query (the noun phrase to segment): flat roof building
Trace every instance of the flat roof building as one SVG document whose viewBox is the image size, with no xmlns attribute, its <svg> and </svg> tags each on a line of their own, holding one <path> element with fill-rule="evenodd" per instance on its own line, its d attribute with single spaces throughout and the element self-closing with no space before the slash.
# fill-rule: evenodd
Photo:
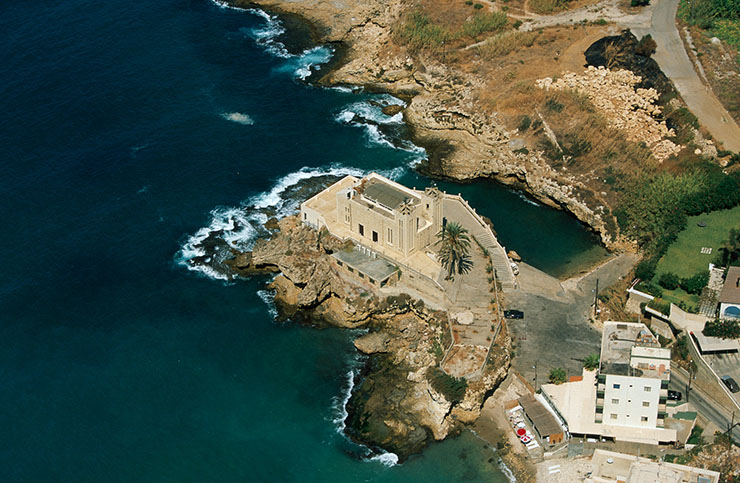
<svg viewBox="0 0 740 483">
<path fill-rule="evenodd" d="M 658 341 L 643 323 L 609 322 L 604 323 L 599 372 L 584 370 L 582 380 L 559 385 L 549 384 L 541 386 L 543 393 L 565 420 L 570 433 L 584 436 L 603 437 L 615 440 L 655 444 L 676 442 L 677 433 L 675 429 L 665 428 L 667 391 L 670 374 L 670 349 L 661 348 Z"/>
<path fill-rule="evenodd" d="M 719 472 L 678 464 L 654 461 L 650 459 L 627 454 L 613 452 L 600 449 L 596 449 L 591 460 L 592 470 L 590 475 L 584 481 L 588 483 L 609 483 L 613 482 L 636 483 L 718 483 L 720 476 Z"/>
</svg>

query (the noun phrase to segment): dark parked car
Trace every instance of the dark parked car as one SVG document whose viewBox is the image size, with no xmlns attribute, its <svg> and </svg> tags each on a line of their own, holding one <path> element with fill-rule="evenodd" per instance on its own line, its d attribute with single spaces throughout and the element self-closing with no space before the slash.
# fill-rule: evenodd
<svg viewBox="0 0 740 483">
<path fill-rule="evenodd" d="M 740 391 L 740 387 L 737 383 L 732 377 L 726 375 L 721 377 L 721 378 L 723 382 L 732 393 L 736 393 Z"/>
<path fill-rule="evenodd" d="M 504 313 L 505 318 L 510 319 L 523 319 L 524 315 L 523 311 L 517 310 L 505 310 Z"/>
<path fill-rule="evenodd" d="M 667 390 L 667 399 L 677 401 L 681 401 L 682 399 L 682 393 L 678 391 L 671 390 Z"/>
</svg>

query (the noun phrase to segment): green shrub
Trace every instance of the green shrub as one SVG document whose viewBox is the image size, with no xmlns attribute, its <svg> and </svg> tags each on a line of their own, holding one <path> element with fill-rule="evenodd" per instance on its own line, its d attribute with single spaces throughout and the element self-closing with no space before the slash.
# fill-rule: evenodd
<svg viewBox="0 0 740 483">
<path fill-rule="evenodd" d="M 703 428 L 697 425 L 695 425 L 687 441 L 687 444 L 699 445 L 704 443 L 704 439 L 702 435 L 703 431 Z"/>
<path fill-rule="evenodd" d="M 519 131 L 526 131 L 531 125 L 531 119 L 528 115 L 524 115 L 521 119 L 517 127 Z"/>
<path fill-rule="evenodd" d="M 561 384 L 565 382 L 567 377 L 567 374 L 564 368 L 558 367 L 559 368 L 554 368 L 549 372 L 548 379 L 550 383 L 557 384 Z"/>
<path fill-rule="evenodd" d="M 638 42 L 635 48 L 635 53 L 645 57 L 649 57 L 656 52 L 657 44 L 650 34 L 647 34 Z"/>
<path fill-rule="evenodd" d="M 553 98 L 548 98 L 545 103 L 545 107 L 549 110 L 555 112 L 560 112 L 564 109 L 564 105 Z"/>
<path fill-rule="evenodd" d="M 593 22 L 594 25 L 601 25 L 599 26 L 607 25 L 608 21 L 603 18 L 600 18 L 594 21 Z"/>
<path fill-rule="evenodd" d="M 588 370 L 596 370 L 599 366 L 600 355 L 596 353 L 593 353 L 586 357 L 583 362 L 583 367 Z"/>
<path fill-rule="evenodd" d="M 632 7 L 645 6 L 649 5 L 650 1 L 648 0 L 631 0 L 631 3 L 630 3 Z"/>
<path fill-rule="evenodd" d="M 647 258 L 639 262 L 635 269 L 635 276 L 640 279 L 647 281 L 651 280 L 655 275 L 655 271 L 658 263 L 658 259 L 654 258 Z"/>
<path fill-rule="evenodd" d="M 740 324 L 736 319 L 718 320 L 707 321 L 702 332 L 705 336 L 709 336 L 718 337 L 724 339 L 735 339 L 740 338 Z"/>
<path fill-rule="evenodd" d="M 427 15 L 419 11 L 413 11 L 408 14 L 406 19 L 401 26 L 398 36 L 401 43 L 405 44 L 410 51 L 415 52 L 428 49 L 433 50 L 441 46 L 446 40 L 450 38 L 450 33 L 444 28 L 433 23 Z"/>
<path fill-rule="evenodd" d="M 685 291 L 690 294 L 701 294 L 702 290 L 708 283 L 709 279 L 709 275 L 708 271 L 701 271 L 688 278 L 681 279 L 680 283 L 680 287 Z"/>
<path fill-rule="evenodd" d="M 477 2 L 474 6 L 475 9 L 479 9 L 478 10 L 483 8 L 483 5 L 478 3 Z"/>
<path fill-rule="evenodd" d="M 662 287 L 669 290 L 674 290 L 679 287 L 680 280 L 678 276 L 674 273 L 670 272 L 666 272 L 661 274 L 657 283 Z"/>
<path fill-rule="evenodd" d="M 463 400 L 467 387 L 467 381 L 463 378 L 456 378 L 447 374 L 437 367 L 430 367 L 426 373 L 427 379 L 435 390 L 444 396 L 450 403 L 455 404 Z"/>
<path fill-rule="evenodd" d="M 471 37 L 476 37 L 484 33 L 489 33 L 503 30 L 508 21 L 506 14 L 502 12 L 498 12 L 483 13 L 474 15 L 470 20 L 466 22 L 462 28 L 462 34 Z"/>
<path fill-rule="evenodd" d="M 512 28 L 515 30 L 519 29 L 519 27 L 524 23 L 520 20 L 516 20 L 512 25 Z"/>
<path fill-rule="evenodd" d="M 648 307 L 649 307 L 667 316 L 670 315 L 670 307 L 671 303 L 670 302 L 658 297 L 656 297 L 648 303 Z"/>
<path fill-rule="evenodd" d="M 473 1 L 471 0 L 466 0 L 465 3 L 466 5 L 471 6 L 473 5 Z"/>
<path fill-rule="evenodd" d="M 635 287 L 640 291 L 647 293 L 656 297 L 663 297 L 663 291 L 662 287 L 651 281 L 642 281 Z"/>
</svg>

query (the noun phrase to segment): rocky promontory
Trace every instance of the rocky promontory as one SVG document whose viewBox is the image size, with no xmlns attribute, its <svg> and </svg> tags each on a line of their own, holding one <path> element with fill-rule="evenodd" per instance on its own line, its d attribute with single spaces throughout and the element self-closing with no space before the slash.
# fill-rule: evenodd
<svg viewBox="0 0 740 483">
<path fill-rule="evenodd" d="M 257 241 L 251 252 L 236 253 L 228 263 L 237 275 L 248 276 L 272 272 L 277 274 L 268 286 L 275 291 L 275 302 L 281 319 L 347 328 L 364 328 L 368 331 L 355 340 L 355 348 L 368 356 L 366 365 L 355 382 L 354 390 L 347 404 L 346 434 L 367 446 L 393 452 L 402 460 L 419 451 L 430 442 L 443 439 L 477 419 L 485 399 L 506 376 L 509 365 L 509 340 L 505 330 L 501 332 L 487 364 L 478 379 L 465 381 L 447 376 L 439 368 L 445 349 L 451 342 L 447 313 L 428 309 L 423 302 L 402 293 L 383 294 L 350 278 L 332 263 L 330 253 L 348 248 L 326 231 L 317 231 L 300 223 L 295 215 L 280 220 L 270 236 Z"/>
</svg>

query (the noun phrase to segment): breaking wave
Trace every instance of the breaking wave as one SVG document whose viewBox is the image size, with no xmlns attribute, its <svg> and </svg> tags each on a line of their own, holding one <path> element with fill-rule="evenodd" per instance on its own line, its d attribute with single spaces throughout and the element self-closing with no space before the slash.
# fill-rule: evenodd
<svg viewBox="0 0 740 483">
<path fill-rule="evenodd" d="M 367 358 L 358 354 L 355 358 L 350 359 L 349 368 L 345 376 L 345 384 L 340 394 L 332 400 L 332 404 L 333 412 L 332 421 L 338 434 L 344 438 L 356 448 L 360 454 L 359 456 L 365 461 L 377 462 L 389 467 L 398 464 L 398 456 L 393 453 L 382 451 L 379 453 L 363 445 L 358 444 L 350 440 L 345 433 L 346 426 L 345 422 L 348 416 L 347 404 L 351 397 L 355 384 L 355 379 L 360 373 L 361 369 Z"/>
<path fill-rule="evenodd" d="M 186 238 L 175 258 L 176 263 L 213 279 L 228 281 L 234 277 L 224 262 L 233 257 L 232 248 L 241 251 L 251 250 L 257 238 L 268 233 L 264 225 L 270 217 L 281 218 L 297 212 L 301 202 L 306 199 L 307 194 L 315 193 L 327 185 L 347 175 L 362 177 L 371 172 L 351 167 L 333 165 L 322 168 L 314 168 L 306 167 L 279 178 L 270 190 L 255 195 L 242 202 L 239 207 L 218 207 L 211 211 L 208 224 Z M 392 179 L 398 179 L 405 171 L 406 167 L 398 167 L 390 170 L 378 171 L 383 175 Z M 310 181 L 317 177 L 315 183 Z"/>
<path fill-rule="evenodd" d="M 232 6 L 221 0 L 212 0 L 218 7 L 244 11 L 260 18 L 264 23 L 257 27 L 239 29 L 243 34 L 252 39 L 268 53 L 287 61 L 277 70 L 291 72 L 294 77 L 303 80 L 307 79 L 319 66 L 328 62 L 334 54 L 334 49 L 328 46 L 318 46 L 309 48 L 298 54 L 293 54 L 289 52 L 284 43 L 278 39 L 287 31 L 279 18 L 260 9 L 255 8 L 243 9 Z"/>
<path fill-rule="evenodd" d="M 228 113 L 222 113 L 221 116 L 225 119 L 239 124 L 246 125 L 254 125 L 254 120 L 248 115 L 243 113 L 235 112 L 230 112 Z"/>
<path fill-rule="evenodd" d="M 391 115 L 384 114 L 383 109 L 389 106 L 399 106 L 405 109 L 406 105 L 402 100 L 387 94 L 383 94 L 350 104 L 337 113 L 334 119 L 339 123 L 363 129 L 367 138 L 368 144 L 403 150 L 413 154 L 410 166 L 415 165 L 427 156 L 426 149 L 415 145 L 406 139 L 406 128 L 401 111 Z"/>
</svg>

